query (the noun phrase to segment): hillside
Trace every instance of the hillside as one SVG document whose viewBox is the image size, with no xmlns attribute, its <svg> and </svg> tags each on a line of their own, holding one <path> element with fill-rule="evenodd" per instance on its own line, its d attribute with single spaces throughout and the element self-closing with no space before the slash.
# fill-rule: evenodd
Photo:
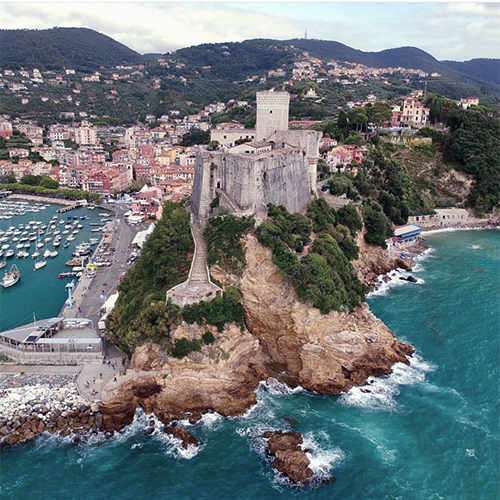
<svg viewBox="0 0 500 500">
<path fill-rule="evenodd" d="M 479 81 L 487 82 L 489 84 L 494 83 L 497 89 L 500 88 L 500 59 L 491 59 L 479 58 L 464 62 L 454 61 L 442 61 L 443 64 L 456 71 L 462 74 L 467 75 Z"/>
<path fill-rule="evenodd" d="M 454 72 L 440 62 L 431 55 L 420 49 L 413 47 L 404 47 L 389 49 L 379 52 L 365 52 L 357 50 L 335 41 L 319 40 L 293 39 L 286 42 L 293 45 L 294 47 L 309 51 L 311 55 L 315 55 L 322 58 L 351 62 L 362 64 L 368 66 L 380 68 L 387 67 L 400 67 L 416 69 L 420 69 L 427 72 L 438 72 L 443 75 L 452 77 Z"/>
<path fill-rule="evenodd" d="M 161 116 L 178 109 L 181 117 L 197 113 L 210 103 L 237 100 L 249 102 L 249 107 L 241 107 L 232 114 L 211 117 L 220 121 L 238 120 L 251 125 L 255 115 L 253 105 L 256 92 L 282 86 L 299 97 L 291 103 L 290 118 L 319 120 L 335 118 L 348 101 L 364 101 L 371 92 L 379 99 L 395 103 L 415 89 L 424 90 L 424 84 L 418 70 L 438 73 L 443 76 L 425 78 L 426 91 L 457 100 L 467 96 L 477 96 L 483 106 L 498 107 L 498 98 L 491 89 L 495 85 L 478 78 L 486 72 L 477 70 L 478 76 L 459 73 L 441 63 L 429 54 L 412 46 L 370 53 L 360 51 L 334 41 L 296 39 L 285 41 L 258 39 L 235 43 L 204 44 L 180 49 L 173 53 L 141 55 L 107 36 L 86 28 L 55 28 L 47 30 L 0 30 L 1 57 L 0 68 L 7 72 L 0 77 L 0 112 L 16 118 L 35 119 L 41 124 L 53 123 L 62 113 L 73 112 L 78 115 L 83 111 L 90 116 L 109 116 L 125 124 L 143 121 L 146 115 Z M 359 69 L 358 76 L 341 72 L 345 61 L 362 64 L 368 67 L 407 68 L 404 72 L 394 71 L 381 77 L 369 69 Z M 298 62 L 308 65 L 308 74 L 296 80 L 292 74 Z M 42 73 L 43 82 L 25 71 L 19 72 L 21 67 L 28 71 L 37 67 Z M 303 98 L 310 88 L 314 88 L 318 98 L 314 100 Z M 89 73 L 97 71 L 94 80 L 88 80 Z M 76 71 L 66 75 L 65 68 Z M 294 85 L 286 84 L 292 77 Z M 331 64 L 332 59 L 341 64 Z"/>
<path fill-rule="evenodd" d="M 291 65 L 297 52 L 298 52 L 285 43 L 274 40 L 259 39 L 233 43 L 204 44 L 178 50 L 175 54 L 182 62 L 189 65 L 192 70 L 200 72 L 206 78 L 219 78 L 235 80 L 243 80 L 253 74 L 257 74 L 286 65 Z"/>
<path fill-rule="evenodd" d="M 45 70 L 54 70 L 68 68 L 91 71 L 97 69 L 101 66 L 114 66 L 122 64 L 138 63 L 143 59 L 140 54 L 107 36 L 87 28 L 54 28 L 46 30 L 0 30 L 1 66 L 9 69 L 34 68 Z"/>
</svg>

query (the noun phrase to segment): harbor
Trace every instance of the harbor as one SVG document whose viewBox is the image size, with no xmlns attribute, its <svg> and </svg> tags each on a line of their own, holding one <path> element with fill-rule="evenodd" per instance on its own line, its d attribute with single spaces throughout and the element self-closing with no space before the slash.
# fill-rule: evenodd
<svg viewBox="0 0 500 500">
<path fill-rule="evenodd" d="M 89 317 L 97 328 L 99 312 L 106 299 L 116 291 L 120 278 L 130 266 L 133 259 L 137 254 L 131 246 L 134 236 L 143 228 L 126 224 L 123 216 L 130 208 L 125 204 L 115 204 L 107 208 L 100 208 L 99 212 L 81 207 L 64 217 L 55 215 L 56 207 L 50 204 L 16 202 L 6 199 L 0 209 L 0 238 L 2 244 L 0 258 L 5 263 L 2 278 L 13 266 L 20 271 L 21 277 L 12 287 L 0 287 L 2 306 L 0 321 L 0 332 L 28 323 L 33 317 L 44 318 L 59 315 L 66 317 Z M 67 304 L 68 292 L 66 285 L 73 283 L 73 305 Z M 99 233 L 91 233 L 90 223 L 99 224 Z M 22 245 L 28 256 L 22 257 L 15 245 Z M 37 259 L 47 262 L 44 266 L 35 270 Z M 5 257 L 10 248 L 12 255 Z"/>
<path fill-rule="evenodd" d="M 70 216 L 60 216 L 57 212 L 57 206 L 39 201 L 28 203 L 3 199 L 0 214 L 7 214 L 6 218 L 0 220 L 0 238 L 9 238 L 2 244 L 12 246 L 14 237 L 19 239 L 24 231 L 32 227 L 39 228 L 44 227 L 42 237 L 47 238 L 50 230 L 64 232 L 68 222 L 83 226 L 66 248 L 57 247 L 58 256 L 46 258 L 47 265 L 34 271 L 35 259 L 14 256 L 5 259 L 6 263 L 1 272 L 0 279 L 15 265 L 22 277 L 11 287 L 0 287 L 0 331 L 4 334 L 11 333 L 12 339 L 2 341 L 2 352 L 16 362 L 2 365 L 2 373 L 17 374 L 28 371 L 42 374 L 47 371 L 47 364 L 54 364 L 50 371 L 57 373 L 64 369 L 64 364 L 72 366 L 73 381 L 80 395 L 90 402 L 99 400 L 101 387 L 124 370 L 123 355 L 118 349 L 106 340 L 105 331 L 99 327 L 103 312 L 103 306 L 116 292 L 121 278 L 130 267 L 137 252 L 130 246 L 137 233 L 146 228 L 147 224 L 133 226 L 126 224 L 124 215 L 129 209 L 128 204 L 115 204 L 92 211 L 80 206 L 72 211 Z M 35 353 L 33 345 L 18 346 L 6 345 L 16 342 L 16 337 L 22 340 L 29 338 L 31 334 L 24 335 L 25 328 L 40 332 L 40 327 L 52 319 L 53 323 L 61 325 L 60 331 L 51 340 L 50 335 L 40 335 Z M 48 250 L 53 253 L 53 240 L 47 241 L 38 249 L 31 241 L 31 248 L 26 249 L 31 255 L 37 251 L 42 255 Z M 98 224 L 101 229 L 97 234 L 91 231 L 90 223 Z M 73 329 L 83 320 L 88 327 L 81 331 Z M 69 266 L 75 259 L 80 259 L 80 266 Z M 86 255 L 76 256 L 78 248 Z M 69 229 L 65 236 L 72 234 Z M 90 246 L 89 241 L 96 243 Z M 21 232 L 14 236 L 15 231 Z"/>
</svg>

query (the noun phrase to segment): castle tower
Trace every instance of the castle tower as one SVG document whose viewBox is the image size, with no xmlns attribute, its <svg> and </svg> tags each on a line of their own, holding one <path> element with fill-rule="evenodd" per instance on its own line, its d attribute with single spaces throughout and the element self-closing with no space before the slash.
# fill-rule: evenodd
<svg viewBox="0 0 500 500">
<path fill-rule="evenodd" d="M 270 91 L 257 92 L 256 140 L 261 141 L 267 140 L 270 135 L 275 133 L 288 130 L 290 94 L 288 92 Z"/>
</svg>

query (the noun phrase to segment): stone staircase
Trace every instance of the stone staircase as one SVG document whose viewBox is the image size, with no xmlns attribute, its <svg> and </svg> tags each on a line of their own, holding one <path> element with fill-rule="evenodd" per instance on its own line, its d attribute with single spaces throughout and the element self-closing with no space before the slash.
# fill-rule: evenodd
<svg viewBox="0 0 500 500">
<path fill-rule="evenodd" d="M 195 254 L 192 262 L 188 280 L 188 284 L 193 286 L 204 285 L 208 285 L 210 282 L 206 260 L 207 256 L 207 249 L 205 240 L 202 234 L 201 226 L 197 223 L 191 223 L 191 230 L 195 243 Z"/>
<path fill-rule="evenodd" d="M 207 255 L 206 243 L 199 223 L 191 221 L 191 230 L 195 244 L 195 251 L 189 274 L 188 280 L 174 287 L 167 291 L 167 300 L 171 299 L 173 303 L 181 307 L 202 301 L 209 301 L 213 299 L 218 295 L 222 295 L 222 289 L 210 281 L 209 272 L 206 259 Z"/>
</svg>

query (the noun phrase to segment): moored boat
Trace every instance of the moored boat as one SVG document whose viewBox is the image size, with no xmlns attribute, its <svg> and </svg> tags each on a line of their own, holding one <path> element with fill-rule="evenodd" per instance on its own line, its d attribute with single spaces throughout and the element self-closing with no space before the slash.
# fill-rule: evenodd
<svg viewBox="0 0 500 500">
<path fill-rule="evenodd" d="M 11 266 L 11 268 L 4 275 L 3 279 L 0 283 L 5 289 L 14 285 L 20 280 L 21 276 L 21 274 L 19 270 L 15 264 Z"/>
</svg>

